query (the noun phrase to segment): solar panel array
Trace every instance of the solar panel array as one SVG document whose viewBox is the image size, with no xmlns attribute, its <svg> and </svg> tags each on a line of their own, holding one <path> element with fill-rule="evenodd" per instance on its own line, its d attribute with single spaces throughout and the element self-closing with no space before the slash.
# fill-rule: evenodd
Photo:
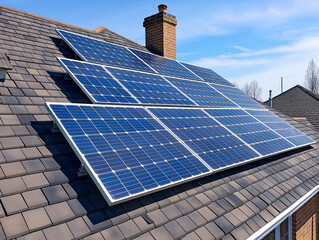
<svg viewBox="0 0 319 240">
<path fill-rule="evenodd" d="M 94 63 L 59 58 L 60 63 L 95 105 L 46 103 L 46 106 L 66 138 L 84 165 L 110 205 L 133 198 L 224 169 L 311 144 L 313 140 L 288 124 L 233 86 L 223 78 L 211 70 L 175 61 L 137 50 L 111 44 L 69 32 L 58 30 L 63 39 L 71 46 L 82 59 Z"/>
</svg>

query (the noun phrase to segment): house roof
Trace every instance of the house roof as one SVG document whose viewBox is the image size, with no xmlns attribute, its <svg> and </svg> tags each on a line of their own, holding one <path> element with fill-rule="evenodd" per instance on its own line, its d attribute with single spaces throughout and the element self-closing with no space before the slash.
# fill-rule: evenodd
<svg viewBox="0 0 319 240">
<path fill-rule="evenodd" d="M 235 239 L 244 239 L 259 229 L 319 183 L 319 145 L 296 150 L 218 173 L 117 205 L 109 207 L 89 176 L 78 177 L 80 162 L 60 132 L 56 131 L 51 118 L 43 105 L 45 101 L 60 102 L 91 103 L 80 89 L 66 74 L 55 58 L 60 56 L 75 58 L 74 52 L 63 43 L 55 31 L 57 28 L 79 33 L 123 45 L 145 50 L 142 46 L 104 28 L 100 31 L 91 31 L 12 9 L 0 5 L 0 49 L 10 57 L 13 69 L 9 71 L 5 81 L 0 82 L 0 194 L 1 198 L 0 211 L 0 238 L 37 239 L 71 239 L 75 238 L 94 239 L 171 239 L 175 238 L 196 239 L 212 239 L 216 238 Z M 319 138 L 318 132 L 277 112 L 282 118 L 315 140 Z"/>
<path fill-rule="evenodd" d="M 272 99 L 272 107 L 292 117 L 306 117 L 309 122 L 319 131 L 319 95 L 318 95 L 299 85 L 297 85 L 278 95 Z M 268 103 L 268 101 L 264 103 Z"/>
</svg>

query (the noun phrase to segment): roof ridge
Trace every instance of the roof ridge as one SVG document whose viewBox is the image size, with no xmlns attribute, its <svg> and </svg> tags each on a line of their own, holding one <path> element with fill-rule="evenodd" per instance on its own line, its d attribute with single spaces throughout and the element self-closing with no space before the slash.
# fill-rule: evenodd
<svg viewBox="0 0 319 240">
<path fill-rule="evenodd" d="M 45 17 L 35 14 L 24 11 L 5 6 L 0 4 L 0 7 L 3 8 L 21 13 L 25 14 L 45 20 L 60 24 L 65 25 L 70 27 L 79 29 L 98 34 L 104 31 L 105 30 L 107 30 L 114 34 L 115 34 L 133 43 L 141 46 L 144 47 L 144 46 L 136 42 L 121 35 L 103 26 L 100 26 L 92 30 L 87 29 L 85 28 L 70 24 L 66 23 L 60 21 Z"/>
<path fill-rule="evenodd" d="M 313 92 L 298 84 L 296 87 L 300 88 L 300 89 L 309 95 L 314 98 L 318 101 L 319 101 L 319 95 L 314 93 L 315 92 Z"/>
</svg>

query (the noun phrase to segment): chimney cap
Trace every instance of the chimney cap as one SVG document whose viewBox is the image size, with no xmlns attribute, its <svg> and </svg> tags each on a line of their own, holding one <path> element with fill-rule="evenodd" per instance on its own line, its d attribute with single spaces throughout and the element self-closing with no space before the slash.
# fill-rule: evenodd
<svg viewBox="0 0 319 240">
<path fill-rule="evenodd" d="M 162 12 L 166 13 L 167 7 L 168 6 L 164 4 L 160 4 L 159 6 L 158 4 L 158 9 L 160 13 Z"/>
</svg>

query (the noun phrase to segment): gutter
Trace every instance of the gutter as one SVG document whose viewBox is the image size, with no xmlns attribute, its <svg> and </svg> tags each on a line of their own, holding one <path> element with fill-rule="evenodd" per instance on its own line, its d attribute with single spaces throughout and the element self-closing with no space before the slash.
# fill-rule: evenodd
<svg viewBox="0 0 319 240">
<path fill-rule="evenodd" d="M 271 221 L 264 226 L 248 238 L 247 240 L 260 240 L 266 236 L 272 231 L 287 218 L 292 216 L 292 214 L 298 210 L 301 207 L 309 200 L 315 195 L 319 192 L 319 185 L 318 185 L 312 189 L 306 194 L 293 204 L 287 209 L 280 214 Z"/>
</svg>

